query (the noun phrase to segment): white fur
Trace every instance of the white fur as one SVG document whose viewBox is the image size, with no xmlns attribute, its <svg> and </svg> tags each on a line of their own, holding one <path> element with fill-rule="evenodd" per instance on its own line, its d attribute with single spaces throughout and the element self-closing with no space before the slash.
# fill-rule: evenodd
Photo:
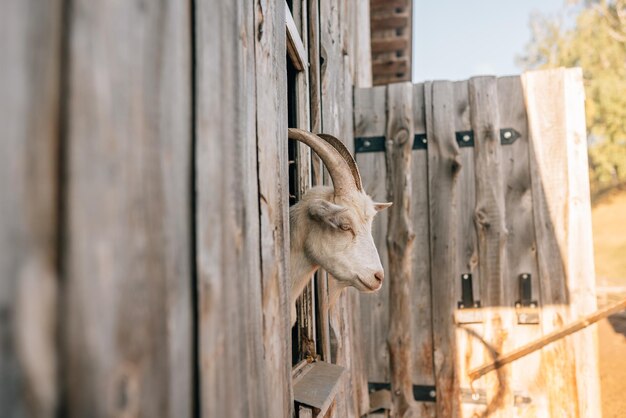
<svg viewBox="0 0 626 418">
<path fill-rule="evenodd" d="M 319 186 L 309 190 L 298 203 L 290 209 L 291 291 L 292 323 L 295 322 L 295 302 L 314 272 L 321 267 L 330 273 L 338 282 L 334 287 L 339 289 L 352 286 L 364 292 L 373 292 L 380 289 L 384 275 L 383 268 L 371 232 L 373 219 L 377 212 L 391 205 L 376 203 L 365 193 L 356 191 L 345 197 L 335 197 L 333 187 Z"/>
</svg>

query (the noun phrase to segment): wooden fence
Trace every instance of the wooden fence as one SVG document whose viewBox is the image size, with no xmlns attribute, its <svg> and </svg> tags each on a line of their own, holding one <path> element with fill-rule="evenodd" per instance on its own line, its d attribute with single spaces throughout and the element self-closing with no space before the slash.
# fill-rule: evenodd
<svg viewBox="0 0 626 418">
<path fill-rule="evenodd" d="M 413 85 L 406 83 L 355 90 L 355 148 L 366 191 L 383 201 L 389 193 L 402 207 L 375 222 L 375 240 L 384 257 L 385 268 L 392 273 L 403 267 L 402 277 L 392 277 L 380 293 L 361 296 L 361 318 L 365 335 L 367 373 L 373 406 L 403 412 L 410 409 L 421 417 L 601 417 L 594 331 L 586 330 L 553 344 L 471 383 L 467 372 L 485 362 L 541 336 L 582 315 L 591 313 L 596 308 L 590 215 L 582 75 L 580 69 L 531 72 L 519 77 L 478 77 L 458 82 L 437 81 Z M 411 138 L 412 151 L 403 154 L 393 151 L 398 138 Z M 398 321 L 404 321 L 408 334 L 403 342 L 394 337 Z M 397 245 L 397 232 L 409 238 L 415 235 L 411 246 Z M 408 184 L 404 200 L 397 201 L 398 181 Z M 399 232 L 397 217 L 411 219 Z M 411 373 L 407 380 L 396 374 L 403 369 Z M 402 174 L 395 173 L 396 167 L 406 167 Z M 409 255 L 410 265 L 403 261 Z"/>
</svg>

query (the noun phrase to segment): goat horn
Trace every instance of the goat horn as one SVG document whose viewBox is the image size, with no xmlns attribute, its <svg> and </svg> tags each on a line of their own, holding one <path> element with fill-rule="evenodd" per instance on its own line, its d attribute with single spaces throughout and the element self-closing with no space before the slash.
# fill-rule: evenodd
<svg viewBox="0 0 626 418">
<path fill-rule="evenodd" d="M 328 134 L 318 134 L 318 136 L 325 140 L 332 146 L 336 149 L 346 162 L 350 169 L 356 186 L 359 191 L 363 191 L 362 187 L 362 183 L 360 173 L 357 165 L 354 159 L 349 151 L 346 147 L 340 140 L 333 136 Z"/>
<path fill-rule="evenodd" d="M 336 196 L 345 195 L 357 188 L 355 182 L 351 169 L 344 158 L 339 151 L 325 140 L 314 134 L 303 130 L 292 128 L 288 128 L 288 135 L 289 139 L 300 141 L 310 147 L 322 160 L 327 168 L 332 179 Z"/>
</svg>

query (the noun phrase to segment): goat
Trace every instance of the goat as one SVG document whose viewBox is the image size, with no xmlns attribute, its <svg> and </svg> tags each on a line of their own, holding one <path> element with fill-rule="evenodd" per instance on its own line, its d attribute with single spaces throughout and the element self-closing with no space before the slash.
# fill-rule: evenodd
<svg viewBox="0 0 626 418">
<path fill-rule="evenodd" d="M 308 190 L 297 204 L 291 207 L 289 214 L 290 225 L 291 307 L 291 319 L 293 324 L 296 318 L 295 303 L 315 271 L 320 267 L 330 273 L 335 280 L 331 297 L 331 302 L 343 288 L 351 286 L 363 292 L 375 292 L 381 288 L 384 277 L 384 271 L 371 232 L 373 219 L 377 212 L 389 207 L 393 203 L 377 203 L 363 191 L 360 174 L 356 163 L 346 148 L 337 138 L 323 134 L 316 135 L 297 129 L 289 129 L 289 138 L 304 143 L 313 149 L 326 165 L 333 182 L 333 187 L 325 186 L 317 186 Z"/>
</svg>

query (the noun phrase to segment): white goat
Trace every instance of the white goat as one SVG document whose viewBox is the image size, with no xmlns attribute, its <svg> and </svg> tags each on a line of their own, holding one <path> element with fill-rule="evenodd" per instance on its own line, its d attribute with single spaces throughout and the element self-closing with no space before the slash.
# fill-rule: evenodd
<svg viewBox="0 0 626 418">
<path fill-rule="evenodd" d="M 384 271 L 371 232 L 373 219 L 377 212 L 389 207 L 392 203 L 376 203 L 362 189 L 361 180 L 356 163 L 344 145 L 336 138 L 323 134 L 317 135 L 297 129 L 289 129 L 289 138 L 303 142 L 314 150 L 321 158 L 328 170 L 333 182 L 333 187 L 317 186 L 307 191 L 300 201 L 290 209 L 290 215 L 291 313 L 293 324 L 296 318 L 295 302 L 314 272 L 320 267 L 329 272 L 336 281 L 333 286 L 335 291 L 330 300 L 335 298 L 341 289 L 352 286 L 363 292 L 375 292 L 381 288 L 384 277 Z"/>
</svg>

